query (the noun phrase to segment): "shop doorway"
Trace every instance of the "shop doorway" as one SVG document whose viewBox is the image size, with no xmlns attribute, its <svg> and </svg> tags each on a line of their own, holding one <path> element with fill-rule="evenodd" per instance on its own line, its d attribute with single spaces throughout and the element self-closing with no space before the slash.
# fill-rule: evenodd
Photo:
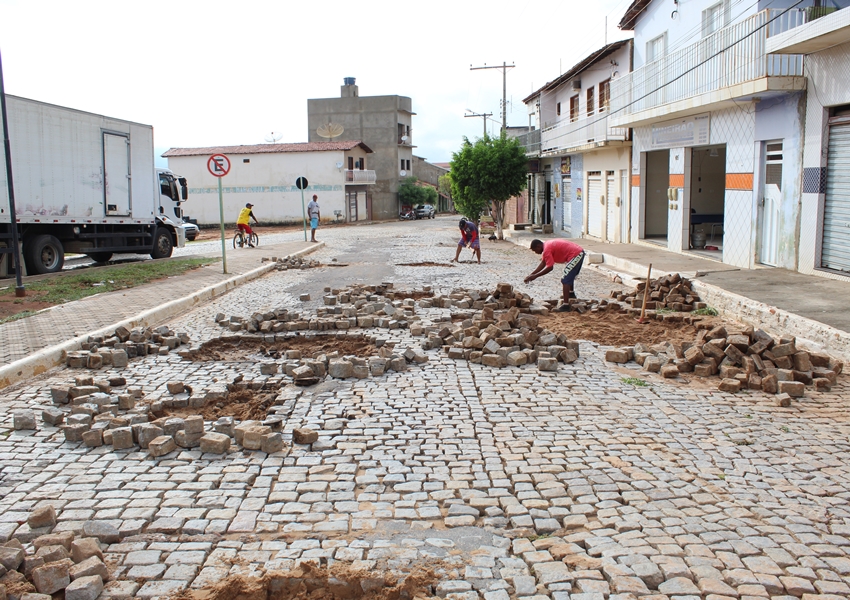
<svg viewBox="0 0 850 600">
<path fill-rule="evenodd" d="M 783 155 L 783 144 L 781 140 L 777 141 L 765 142 L 764 167 L 764 183 L 762 191 L 762 196 L 759 202 L 758 221 L 758 254 L 760 263 L 769 266 L 776 266 L 778 262 L 778 240 L 780 209 L 782 196 Z"/>
<path fill-rule="evenodd" d="M 722 259 L 726 184 L 726 145 L 692 148 L 690 166 L 691 170 L 688 212 L 689 226 L 689 248 L 693 251 L 715 259 Z"/>
<path fill-rule="evenodd" d="M 589 171 L 587 174 L 587 204 L 588 208 L 587 219 L 587 231 L 588 235 L 602 239 L 602 230 L 604 210 L 604 188 L 603 173 L 600 171 Z"/>
<path fill-rule="evenodd" d="M 644 223 L 643 238 L 647 241 L 661 244 L 666 247 L 668 234 L 668 212 L 669 208 L 668 191 L 670 186 L 669 175 L 669 150 L 647 152 L 645 156 L 646 160 L 643 211 Z"/>
</svg>

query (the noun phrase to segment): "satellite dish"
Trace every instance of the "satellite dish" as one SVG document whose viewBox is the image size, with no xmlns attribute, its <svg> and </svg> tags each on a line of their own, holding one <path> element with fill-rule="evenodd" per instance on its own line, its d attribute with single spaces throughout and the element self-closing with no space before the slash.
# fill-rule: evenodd
<svg viewBox="0 0 850 600">
<path fill-rule="evenodd" d="M 282 138 L 283 134 L 279 132 L 272 131 L 264 137 L 265 141 L 269 143 L 275 143 Z"/>
<path fill-rule="evenodd" d="M 338 137 L 344 132 L 344 127 L 340 125 L 335 123 L 330 122 L 325 125 L 318 127 L 316 131 L 319 136 L 324 138 L 331 139 Z"/>
<path fill-rule="evenodd" d="M 339 169 L 341 169 L 343 165 L 343 163 L 341 162 L 336 162 L 336 167 Z"/>
<path fill-rule="evenodd" d="M 405 177 L 407 174 L 408 173 L 404 170 L 400 170 L 399 174 L 401 177 Z"/>
<path fill-rule="evenodd" d="M 402 142 L 407 142 L 409 138 L 408 136 L 404 135 L 401 138 Z"/>
</svg>

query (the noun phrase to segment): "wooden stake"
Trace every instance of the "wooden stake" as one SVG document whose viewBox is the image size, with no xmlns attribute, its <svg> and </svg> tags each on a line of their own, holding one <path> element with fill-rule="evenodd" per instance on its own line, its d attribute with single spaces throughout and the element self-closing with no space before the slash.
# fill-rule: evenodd
<svg viewBox="0 0 850 600">
<path fill-rule="evenodd" d="M 640 324 L 645 324 L 649 322 L 645 317 L 646 307 L 648 301 L 651 273 L 652 265 L 650 262 L 648 269 L 642 305 L 640 318 L 636 321 Z"/>
</svg>

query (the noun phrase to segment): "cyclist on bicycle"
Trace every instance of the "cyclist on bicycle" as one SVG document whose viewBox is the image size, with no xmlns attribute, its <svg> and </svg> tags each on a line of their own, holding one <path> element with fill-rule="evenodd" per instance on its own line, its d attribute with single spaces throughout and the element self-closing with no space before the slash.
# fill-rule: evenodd
<svg viewBox="0 0 850 600">
<path fill-rule="evenodd" d="M 257 225 L 258 221 L 253 214 L 252 209 L 253 205 L 250 203 L 246 203 L 245 207 L 240 212 L 236 222 L 238 230 L 243 231 L 246 235 L 249 247 L 254 247 L 254 245 L 251 241 L 252 230 L 249 224 L 252 218 Z"/>
</svg>

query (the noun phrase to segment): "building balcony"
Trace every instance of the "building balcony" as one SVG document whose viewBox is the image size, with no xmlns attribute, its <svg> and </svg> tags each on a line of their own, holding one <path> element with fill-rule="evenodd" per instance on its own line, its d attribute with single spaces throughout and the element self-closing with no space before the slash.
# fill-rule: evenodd
<svg viewBox="0 0 850 600">
<path fill-rule="evenodd" d="M 821 15 L 822 18 L 815 20 L 810 17 L 807 23 L 791 32 L 785 32 L 770 38 L 767 43 L 767 50 L 772 53 L 783 54 L 808 54 L 828 49 L 845 43 L 850 42 L 850 8 L 845 8 L 839 11 L 834 11 Z"/>
<path fill-rule="evenodd" d="M 346 184 L 376 184 L 376 172 L 373 170 L 345 170 L 345 180 Z"/>
<path fill-rule="evenodd" d="M 568 117 L 561 121 L 542 130 L 541 139 L 541 156 L 549 156 L 562 155 L 572 152 L 578 152 L 609 145 L 618 145 L 628 141 L 628 128 L 614 128 L 609 126 L 610 117 L 607 112 L 599 112 L 571 122 Z"/>
<path fill-rule="evenodd" d="M 520 144 L 525 149 L 527 156 L 539 156 L 541 147 L 541 132 L 538 128 L 527 133 L 516 136 Z"/>
<path fill-rule="evenodd" d="M 671 53 L 611 82 L 611 125 L 615 127 L 632 127 L 660 120 L 665 117 L 681 117 L 732 106 L 738 101 L 805 89 L 803 73 L 803 57 L 799 55 L 770 55 L 766 50 L 768 38 L 804 24 L 810 12 L 803 9 L 767 9 L 705 37 L 695 43 Z"/>
</svg>

